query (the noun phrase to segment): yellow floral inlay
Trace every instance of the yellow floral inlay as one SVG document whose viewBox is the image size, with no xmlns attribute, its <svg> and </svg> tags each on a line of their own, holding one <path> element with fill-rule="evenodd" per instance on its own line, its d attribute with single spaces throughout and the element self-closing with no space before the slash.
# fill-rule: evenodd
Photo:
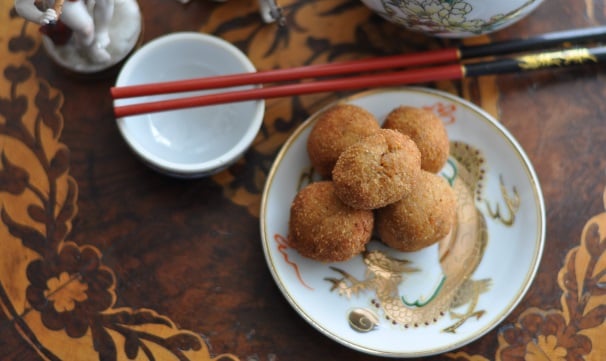
<svg viewBox="0 0 606 361">
<path fill-rule="evenodd" d="M 567 353 L 566 349 L 557 345 L 557 337 L 553 335 L 549 335 L 547 336 L 539 336 L 536 343 L 531 342 L 527 346 L 525 360 L 528 361 L 565 361 Z"/>
<path fill-rule="evenodd" d="M 72 311 L 75 307 L 75 301 L 81 302 L 87 299 L 86 289 L 88 289 L 88 285 L 82 282 L 76 277 L 71 277 L 67 272 L 63 272 L 57 277 L 50 278 L 47 282 L 47 290 L 43 293 L 47 299 L 54 302 L 55 311 L 59 312 Z"/>
</svg>

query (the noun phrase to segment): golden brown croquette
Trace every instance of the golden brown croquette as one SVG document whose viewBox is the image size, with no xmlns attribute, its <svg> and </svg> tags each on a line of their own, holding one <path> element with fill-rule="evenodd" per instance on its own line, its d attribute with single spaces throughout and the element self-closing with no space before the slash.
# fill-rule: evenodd
<svg viewBox="0 0 606 361">
<path fill-rule="evenodd" d="M 392 110 L 388 115 L 382 127 L 386 129 L 393 129 L 409 136 L 417 145 L 421 153 L 421 168 L 432 173 L 436 173 L 440 171 L 446 162 L 449 154 L 449 141 L 446 129 L 442 122 L 432 111 L 422 108 L 407 106 L 401 106 Z"/>
<path fill-rule="evenodd" d="M 363 108 L 350 104 L 338 104 L 331 107 L 320 114 L 310 133 L 307 142 L 307 149 L 313 168 L 324 178 L 329 180 L 333 168 L 341 152 L 351 145 L 371 134 L 376 130 L 380 128 L 378 121 L 372 114 Z"/>
<path fill-rule="evenodd" d="M 407 193 L 405 197 L 399 201 L 380 209 L 375 212 L 377 233 L 383 242 L 394 249 L 407 252 L 420 250 L 437 242 L 449 234 L 456 219 L 456 211 L 457 205 L 455 193 L 447 181 L 438 175 L 423 170 L 419 175 L 412 192 Z"/>
<path fill-rule="evenodd" d="M 346 205 L 335 195 L 333 181 L 320 181 L 308 185 L 299 191 L 291 204 L 288 236 L 289 244 L 303 256 L 319 261 L 330 262 L 345 261 L 362 252 L 370 240 L 374 224 L 374 215 L 372 211 L 354 209 Z"/>
<path fill-rule="evenodd" d="M 409 137 L 394 130 L 384 129 L 379 129 L 372 135 L 347 148 L 339 157 L 332 173 L 336 194 L 342 201 L 353 208 L 370 210 L 382 207 L 399 200 L 412 189 L 413 183 L 421 169 L 421 155 L 416 145 Z"/>
</svg>

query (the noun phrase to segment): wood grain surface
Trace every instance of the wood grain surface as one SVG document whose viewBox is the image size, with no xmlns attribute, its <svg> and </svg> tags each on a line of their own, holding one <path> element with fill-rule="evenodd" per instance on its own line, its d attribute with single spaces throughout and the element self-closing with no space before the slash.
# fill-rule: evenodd
<svg viewBox="0 0 606 361">
<path fill-rule="evenodd" d="M 265 122 L 252 147 L 237 164 L 212 177 L 194 180 L 175 180 L 148 169 L 129 151 L 114 122 L 110 93 L 118 68 L 93 77 L 78 77 L 61 70 L 44 54 L 37 26 L 17 17 L 10 1 L 0 3 L 0 211 L 0 360 L 269 360 L 381 360 L 345 347 L 321 334 L 296 313 L 273 282 L 264 257 L 259 230 L 259 209 L 265 178 L 283 142 L 310 114 L 347 93 L 327 93 L 267 100 Z M 444 360 L 605 360 L 606 275 L 606 128 L 605 75 L 600 64 L 574 68 L 425 84 L 468 99 L 498 118 L 518 140 L 534 165 L 545 197 L 547 221 L 545 252 L 536 278 L 520 305 L 495 329 L 466 347 L 427 359 Z M 224 3 L 196 0 L 185 5 L 169 0 L 147 0 L 140 3 L 144 21 L 143 43 L 169 32 L 192 31 L 214 34 L 231 42 L 247 54 L 259 70 L 279 68 L 438 48 L 458 43 L 454 40 L 443 40 L 407 32 L 377 17 L 356 0 L 307 1 L 297 0 L 279 1 L 286 14 L 286 26 L 262 23 L 254 0 L 229 0 Z M 462 41 L 467 44 L 527 36 L 545 32 L 606 23 L 604 3 L 596 1 L 548 0 L 524 20 L 500 32 Z"/>
</svg>

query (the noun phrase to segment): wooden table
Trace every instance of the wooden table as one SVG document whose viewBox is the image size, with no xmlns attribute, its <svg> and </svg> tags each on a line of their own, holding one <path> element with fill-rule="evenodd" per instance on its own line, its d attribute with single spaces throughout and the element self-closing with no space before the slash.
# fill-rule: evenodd
<svg viewBox="0 0 606 361">
<path fill-rule="evenodd" d="M 313 112 L 348 93 L 320 94 L 268 100 L 263 127 L 252 147 L 236 165 L 212 177 L 194 180 L 175 180 L 148 169 L 128 149 L 116 128 L 108 89 L 115 81 L 116 71 L 93 78 L 75 77 L 59 70 L 44 53 L 36 26 L 17 17 L 10 1 L 0 4 L 0 156 L 0 360 L 125 360 L 131 358 L 165 360 L 368 360 L 381 359 L 349 349 L 319 333 L 293 310 L 274 283 L 263 254 L 259 229 L 259 207 L 264 183 L 277 152 L 290 134 Z M 604 73 L 598 64 L 583 67 L 425 84 L 471 100 L 500 120 L 522 145 L 536 169 L 545 198 L 547 222 L 545 253 L 534 282 L 518 307 L 492 331 L 470 345 L 430 359 L 475 360 L 605 360 L 606 274 L 606 145 Z M 167 0 L 140 1 L 144 20 L 143 42 L 174 31 L 194 31 L 214 34 L 231 42 L 247 53 L 259 70 L 437 48 L 457 43 L 408 33 L 376 17 L 356 0 L 311 1 L 289 0 L 282 3 L 287 19 L 285 27 L 262 23 L 254 0 L 230 0 L 224 3 L 196 0 L 186 5 Z M 541 5 L 530 17 L 503 31 L 464 42 L 478 43 L 606 23 L 603 2 L 551 0 Z M 47 306 L 61 302 L 62 312 Z"/>
</svg>

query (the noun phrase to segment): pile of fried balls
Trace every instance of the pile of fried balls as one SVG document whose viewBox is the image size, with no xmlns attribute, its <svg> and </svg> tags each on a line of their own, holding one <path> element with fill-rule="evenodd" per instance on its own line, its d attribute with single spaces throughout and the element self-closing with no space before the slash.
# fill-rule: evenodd
<svg viewBox="0 0 606 361">
<path fill-rule="evenodd" d="M 310 183 L 298 191 L 290 207 L 288 243 L 303 256 L 322 262 L 334 262 L 345 261 L 364 251 L 367 244 L 375 236 L 386 245 L 399 251 L 412 252 L 430 246 L 448 235 L 456 220 L 456 197 L 452 188 L 446 180 L 438 174 L 446 162 L 449 154 L 449 139 L 442 121 L 431 111 L 420 107 L 400 106 L 390 111 L 382 125 L 374 115 L 360 106 L 340 102 L 325 110 L 318 116 L 307 140 L 307 151 L 313 168 L 323 179 Z"/>
</svg>

